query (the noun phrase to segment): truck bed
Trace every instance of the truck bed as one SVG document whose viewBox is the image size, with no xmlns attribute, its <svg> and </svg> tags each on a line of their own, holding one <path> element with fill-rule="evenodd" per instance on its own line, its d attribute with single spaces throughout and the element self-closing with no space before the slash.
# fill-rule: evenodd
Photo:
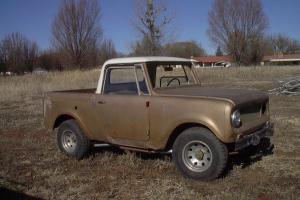
<svg viewBox="0 0 300 200">
<path fill-rule="evenodd" d="M 62 115 L 67 115 L 71 116 L 75 119 L 75 116 L 79 116 L 83 119 L 84 123 L 90 126 L 89 122 L 97 116 L 94 116 L 92 111 L 95 109 L 95 99 L 96 101 L 95 94 L 96 88 L 91 88 L 89 89 L 79 89 L 71 90 L 53 91 L 45 93 L 44 100 L 44 112 L 45 126 L 48 128 L 52 128 L 55 126 L 55 122 L 58 117 Z"/>
<path fill-rule="evenodd" d="M 82 89 L 68 90 L 56 91 L 52 91 L 54 94 L 55 92 L 62 93 L 89 93 L 94 94 L 96 92 L 96 88 L 91 88 L 87 89 Z"/>
</svg>

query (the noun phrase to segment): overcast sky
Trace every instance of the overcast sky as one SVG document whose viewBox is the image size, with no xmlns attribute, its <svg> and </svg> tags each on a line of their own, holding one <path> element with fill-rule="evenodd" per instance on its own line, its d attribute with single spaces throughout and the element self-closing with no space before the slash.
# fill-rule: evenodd
<svg viewBox="0 0 300 200">
<path fill-rule="evenodd" d="M 37 42 L 41 49 L 47 49 L 51 44 L 50 40 L 51 36 L 51 25 L 60 4 L 61 0 L 0 0 L 0 39 L 12 32 L 20 32 L 28 38 Z M 211 7 L 212 0 L 165 0 L 171 16 L 175 16 L 175 21 L 173 28 L 177 40 L 181 41 L 188 40 L 194 40 L 202 44 L 208 53 L 214 54 L 216 47 L 212 45 L 207 35 L 208 21 L 207 14 Z M 118 51 L 127 54 L 130 49 L 130 44 L 138 37 L 132 26 L 132 22 L 134 19 L 134 0 L 99 0 L 102 12 L 101 26 L 103 27 L 105 37 L 112 39 Z M 296 39 L 300 40 L 300 0 L 262 0 L 264 10 L 269 19 L 270 25 L 268 33 L 284 33 Z"/>
</svg>

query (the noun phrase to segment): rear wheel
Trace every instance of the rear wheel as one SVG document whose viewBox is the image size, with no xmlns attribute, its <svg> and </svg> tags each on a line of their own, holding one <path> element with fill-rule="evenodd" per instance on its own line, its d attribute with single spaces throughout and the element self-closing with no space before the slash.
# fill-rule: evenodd
<svg viewBox="0 0 300 200">
<path fill-rule="evenodd" d="M 75 120 L 71 119 L 73 120 L 68 120 L 64 122 L 59 126 L 57 134 L 57 141 L 59 149 L 65 154 L 70 157 L 72 157 L 78 159 L 82 159 L 89 149 L 90 145 L 88 138 L 86 137 L 81 129 Z"/>
<path fill-rule="evenodd" d="M 186 130 L 181 133 L 177 138 L 173 146 L 173 159 L 178 170 L 186 177 L 194 179 L 203 180 L 211 180 L 216 178 L 220 176 L 224 170 L 226 166 L 227 162 L 228 152 L 226 146 L 222 143 L 207 129 L 200 127 L 194 127 Z"/>
</svg>

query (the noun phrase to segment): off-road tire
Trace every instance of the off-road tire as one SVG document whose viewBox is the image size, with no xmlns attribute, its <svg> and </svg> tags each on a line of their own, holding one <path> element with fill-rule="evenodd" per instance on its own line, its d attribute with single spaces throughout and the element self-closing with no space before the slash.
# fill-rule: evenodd
<svg viewBox="0 0 300 200">
<path fill-rule="evenodd" d="M 68 156 L 77 159 L 81 159 L 85 156 L 88 151 L 90 146 L 90 142 L 81 129 L 78 124 L 75 120 L 71 119 L 71 120 L 64 121 L 59 127 L 57 131 L 57 143 L 60 150 L 62 152 Z"/>
<path fill-rule="evenodd" d="M 184 130 L 177 138 L 174 143 L 172 152 L 172 156 L 176 167 L 185 177 L 198 180 L 207 181 L 215 179 L 219 177 L 223 173 L 225 168 L 226 168 L 228 156 L 228 151 L 226 146 L 216 138 L 216 136 L 209 130 L 205 128 L 199 127 L 195 127 Z M 196 155 L 200 153 L 201 154 L 200 158 Z"/>
</svg>

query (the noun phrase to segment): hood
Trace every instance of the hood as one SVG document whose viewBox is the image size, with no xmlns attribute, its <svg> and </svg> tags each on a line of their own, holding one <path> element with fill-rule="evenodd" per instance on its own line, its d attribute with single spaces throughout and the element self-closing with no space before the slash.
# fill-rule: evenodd
<svg viewBox="0 0 300 200">
<path fill-rule="evenodd" d="M 238 105 L 250 102 L 264 102 L 268 100 L 268 95 L 262 92 L 256 90 L 236 89 L 221 88 L 207 87 L 203 87 L 198 85 L 196 86 L 187 86 L 168 88 L 164 88 L 156 89 L 155 92 L 159 94 L 169 95 L 184 96 L 202 97 L 207 98 L 219 98 L 233 101 L 234 103 Z"/>
</svg>

